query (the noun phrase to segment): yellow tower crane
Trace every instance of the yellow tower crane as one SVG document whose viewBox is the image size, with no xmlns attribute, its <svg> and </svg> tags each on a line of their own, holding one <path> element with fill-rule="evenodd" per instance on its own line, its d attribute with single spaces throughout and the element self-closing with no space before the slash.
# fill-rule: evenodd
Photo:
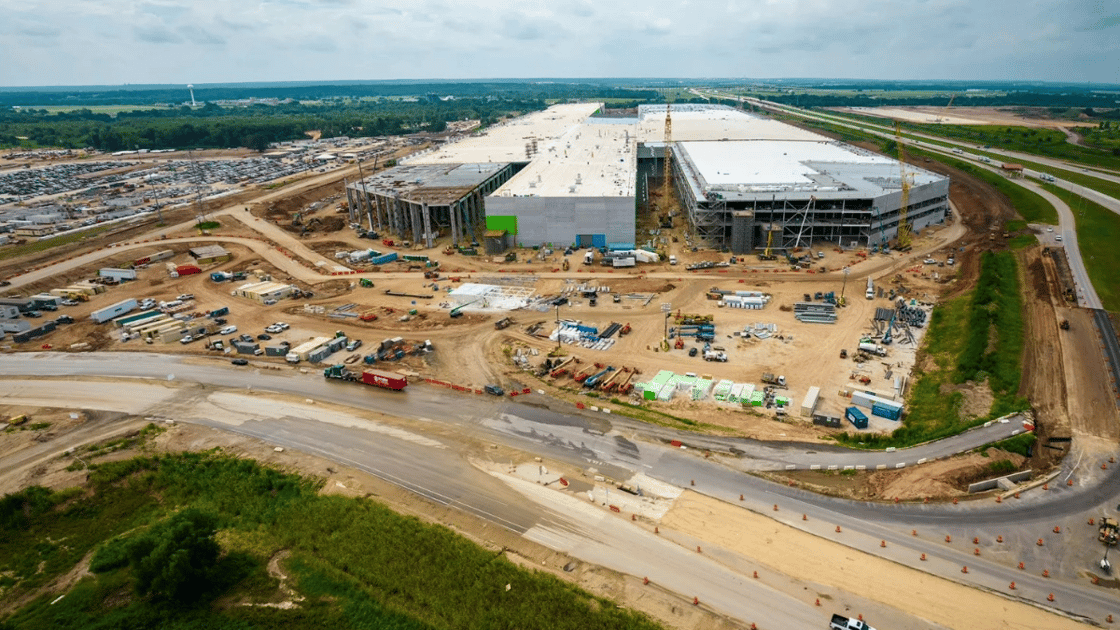
<svg viewBox="0 0 1120 630">
<path fill-rule="evenodd" d="M 672 201 L 671 199 L 673 187 L 671 182 L 672 172 L 671 166 L 672 154 L 671 150 L 672 134 L 671 107 L 671 102 L 667 102 L 664 137 L 664 157 L 663 176 L 661 196 L 661 209 L 667 219 L 671 213 Z"/>
<path fill-rule="evenodd" d="M 900 176 L 901 192 L 898 227 L 896 241 L 896 249 L 903 250 L 911 245 L 911 227 L 908 222 L 908 211 L 909 195 L 911 186 L 904 159 L 904 152 L 900 129 L 900 123 L 895 122 L 895 138 L 898 149 L 898 158 L 900 166 Z"/>
</svg>

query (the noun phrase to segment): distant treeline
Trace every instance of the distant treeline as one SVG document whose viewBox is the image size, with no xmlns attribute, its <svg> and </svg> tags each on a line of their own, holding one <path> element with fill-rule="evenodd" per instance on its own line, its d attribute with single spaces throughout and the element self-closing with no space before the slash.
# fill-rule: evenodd
<svg viewBox="0 0 1120 630">
<path fill-rule="evenodd" d="M 1120 98 L 1115 93 L 1098 93 L 1085 91 L 1056 93 L 1038 92 L 1012 92 L 1004 94 L 971 95 L 958 93 L 953 99 L 953 107 L 985 107 L 1008 106 L 1111 109 L 1120 107 L 1117 102 Z M 947 106 L 949 98 L 945 96 L 895 97 L 889 94 L 845 95 L 785 94 L 776 96 L 764 96 L 766 100 L 807 108 L 842 107 L 921 106 Z"/>
<path fill-rule="evenodd" d="M 228 101 L 248 99 L 293 99 L 299 101 L 380 97 L 411 97 L 426 95 L 449 96 L 457 98 L 483 98 L 525 100 L 617 98 L 648 100 L 659 98 L 656 91 L 580 83 L 507 83 L 503 82 L 459 83 L 380 83 L 303 85 L 295 84 L 249 84 L 214 86 L 196 86 L 193 93 L 197 101 Z M 96 89 L 87 87 L 68 90 L 44 89 L 21 91 L 0 91 L 0 106 L 83 106 L 176 104 L 190 101 L 190 94 L 185 86 L 160 86 L 147 89 L 124 88 L 115 86 Z"/>
<path fill-rule="evenodd" d="M 114 116 L 85 109 L 53 114 L 41 109 L 0 110 L 0 147 L 25 146 L 76 148 L 92 147 L 104 151 L 174 148 L 220 148 L 243 147 L 263 151 L 269 143 L 307 138 L 305 132 L 318 129 L 325 138 L 343 136 L 355 137 L 393 135 L 416 132 L 442 132 L 449 121 L 477 119 L 487 126 L 508 115 L 543 109 L 547 104 L 540 100 L 463 99 L 450 101 L 388 102 L 356 102 L 306 105 L 295 103 L 274 106 L 260 105 L 226 108 L 210 103 L 198 109 L 187 107 L 122 112 Z"/>
</svg>

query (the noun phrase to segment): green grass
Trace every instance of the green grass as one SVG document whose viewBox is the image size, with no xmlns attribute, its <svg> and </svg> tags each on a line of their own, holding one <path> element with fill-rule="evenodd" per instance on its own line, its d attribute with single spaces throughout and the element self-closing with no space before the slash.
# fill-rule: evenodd
<svg viewBox="0 0 1120 630">
<path fill-rule="evenodd" d="M 1026 432 L 1008 439 L 993 443 L 986 446 L 981 451 L 986 454 L 988 449 L 994 448 L 1021 455 L 1027 457 L 1030 449 L 1037 440 L 1037 435 L 1033 432 Z"/>
<path fill-rule="evenodd" d="M 1120 167 L 1120 155 L 1115 155 L 1109 150 L 1071 144 L 1066 138 L 1065 134 L 1058 130 L 1004 125 L 936 125 L 916 123 L 903 123 L 901 127 L 927 134 L 1009 150 L 1045 157 L 1065 160 L 1083 165 L 1116 169 Z"/>
<path fill-rule="evenodd" d="M 994 418 L 1029 407 L 1029 402 L 1017 396 L 1022 363 L 1023 335 L 1022 307 L 1017 266 L 1012 254 L 1005 252 L 983 256 L 981 282 L 971 291 L 934 307 L 924 342 L 924 352 L 933 363 L 930 369 L 915 368 L 902 426 L 889 435 L 852 433 L 844 433 L 837 436 L 838 441 L 853 446 L 868 448 L 906 447 L 954 435 Z M 982 417 L 962 416 L 963 395 L 957 391 L 946 392 L 945 388 L 977 378 L 987 378 L 995 399 L 989 414 Z"/>
<path fill-rule="evenodd" d="M 1112 312 L 1120 312 L 1120 259 L 1120 249 L 1116 245 L 1120 240 L 1120 216 L 1092 201 L 1073 193 L 1049 184 L 1043 183 L 1044 188 L 1067 203 L 1074 214 L 1079 248 L 1090 279 L 1104 308 Z"/>
<path fill-rule="evenodd" d="M 114 116 L 121 112 L 177 109 L 177 107 L 133 105 L 87 105 L 79 106 L 45 105 L 41 106 L 31 105 L 22 108 L 26 109 L 45 110 L 50 113 L 57 113 L 72 112 L 82 110 L 89 110 L 94 113 L 108 114 Z"/>
<path fill-rule="evenodd" d="M 17 628 L 304 628 L 316 630 L 351 628 L 450 629 L 462 628 L 651 629 L 660 627 L 642 616 L 545 573 L 522 569 L 506 559 L 501 551 L 486 550 L 446 528 L 401 515 L 372 500 L 320 495 L 320 480 L 303 478 L 243 460 L 212 452 L 144 457 L 94 465 L 85 488 L 62 494 L 35 487 L 0 499 L 0 573 L 5 581 L 0 603 L 17 601 L 70 570 L 90 551 L 96 550 L 98 574 L 83 579 L 56 604 L 54 592 L 40 595 L 1 622 Z M 223 548 L 221 590 L 194 607 L 174 606 L 133 593 L 131 568 L 121 560 L 123 540 L 141 536 L 186 507 L 219 516 L 217 539 Z M 307 598 L 291 610 L 241 606 L 240 601 L 278 601 L 285 597 L 266 570 L 267 560 L 283 549 L 291 554 L 282 566 L 297 594 Z"/>
<path fill-rule="evenodd" d="M 968 162 L 914 148 L 907 148 L 907 152 L 913 155 L 927 157 L 958 169 L 980 179 L 997 189 L 1007 197 L 1020 216 L 1027 222 L 1054 225 L 1059 223 L 1056 209 L 1040 195 L 1007 179 L 1002 175 L 990 171 Z"/>
<path fill-rule="evenodd" d="M 207 221 L 203 222 L 200 222 L 197 226 L 198 229 L 203 230 L 212 230 L 216 229 L 220 227 L 220 222 L 214 221 Z"/>
</svg>

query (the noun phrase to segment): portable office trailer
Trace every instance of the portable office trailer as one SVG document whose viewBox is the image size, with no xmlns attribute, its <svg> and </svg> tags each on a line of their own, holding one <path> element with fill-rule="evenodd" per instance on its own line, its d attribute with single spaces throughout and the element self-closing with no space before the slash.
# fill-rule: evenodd
<svg viewBox="0 0 1120 630">
<path fill-rule="evenodd" d="M 98 277 L 113 278 L 120 281 L 126 281 L 135 280 L 137 277 L 137 272 L 133 269 L 107 268 L 101 268 L 98 272 Z"/>
<path fill-rule="evenodd" d="M 133 310 L 137 308 L 139 303 L 134 299 L 130 298 L 122 301 L 115 304 L 92 312 L 90 316 L 96 323 L 104 323 Z"/>
</svg>

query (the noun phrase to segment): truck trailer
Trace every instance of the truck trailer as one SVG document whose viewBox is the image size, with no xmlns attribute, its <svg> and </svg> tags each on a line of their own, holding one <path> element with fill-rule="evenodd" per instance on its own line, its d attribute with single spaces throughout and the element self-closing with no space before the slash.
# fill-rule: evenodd
<svg viewBox="0 0 1120 630">
<path fill-rule="evenodd" d="M 359 382 L 376 387 L 397 391 L 403 390 L 407 385 L 407 380 L 400 375 L 373 369 L 367 369 L 359 373 L 355 373 L 341 364 L 337 364 L 324 369 L 324 377 L 328 379 Z"/>
</svg>

